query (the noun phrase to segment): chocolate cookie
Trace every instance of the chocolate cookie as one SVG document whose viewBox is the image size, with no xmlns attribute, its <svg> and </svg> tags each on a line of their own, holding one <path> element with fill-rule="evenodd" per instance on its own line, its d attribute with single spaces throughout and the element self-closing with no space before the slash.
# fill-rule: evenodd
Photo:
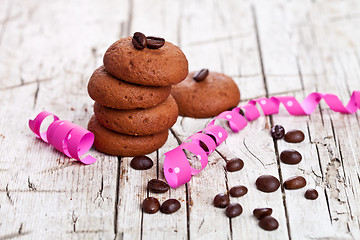
<svg viewBox="0 0 360 240">
<path fill-rule="evenodd" d="M 125 81 L 138 84 L 150 86 L 167 86 L 175 84 L 185 79 L 188 73 L 188 62 L 182 51 L 176 46 L 171 43 L 167 42 L 159 49 L 155 49 L 145 48 L 140 50 L 135 48 L 132 42 L 132 37 L 127 37 L 119 40 L 112 44 L 105 53 L 103 60 L 106 71 L 112 75 Z"/>
<path fill-rule="evenodd" d="M 157 105 L 166 100 L 169 95 L 171 90 L 171 86 L 161 87 L 156 87 L 137 85 L 126 82 L 119 79 L 115 78 L 106 72 L 104 66 L 102 66 L 95 70 L 89 81 L 88 86 L 88 92 L 91 98 L 103 106 L 119 109 L 127 109 L 146 108 L 153 107 Z"/>
<path fill-rule="evenodd" d="M 135 156 L 148 154 L 158 149 L 163 146 L 167 139 L 168 135 L 168 130 L 154 135 L 140 136 L 131 136 L 117 133 L 107 129 L 100 125 L 94 114 L 88 124 L 88 130 L 94 133 L 95 137 L 94 146 L 98 151 L 111 155 L 126 157 L 131 156 Z"/>
<path fill-rule="evenodd" d="M 123 110 L 118 110 L 101 106 L 101 105 L 95 102 L 94 107 L 94 112 L 100 124 L 105 127 L 116 132 L 129 135 L 147 135 L 159 133 L 164 131 L 172 126 L 176 122 L 178 115 L 178 110 L 177 105 L 173 97 L 170 95 L 167 100 L 160 104 L 152 108 L 145 109 Z"/>
<path fill-rule="evenodd" d="M 207 118 L 216 116 L 222 112 L 234 107 L 236 107 L 240 100 L 240 92 L 235 82 L 228 76 L 224 74 L 215 72 L 210 72 L 205 79 L 199 82 L 195 81 L 192 77 L 196 72 L 192 72 L 184 81 L 172 87 L 172 94 L 178 105 L 179 111 L 179 115 L 196 118 Z"/>
</svg>

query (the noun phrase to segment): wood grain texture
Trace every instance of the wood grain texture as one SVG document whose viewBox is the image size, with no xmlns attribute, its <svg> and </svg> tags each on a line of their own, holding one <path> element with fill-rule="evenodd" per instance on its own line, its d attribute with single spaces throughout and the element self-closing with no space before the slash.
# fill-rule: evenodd
<svg viewBox="0 0 360 240">
<path fill-rule="evenodd" d="M 353 91 L 360 89 L 360 55 L 359 50 L 360 2 L 354 0 L 313 1 L 307 0 L 213 1 L 159 1 L 132 0 L 90 1 L 76 0 L 66 4 L 62 1 L 37 1 L 3 0 L 0 4 L 0 232 L 0 239 L 149 239 L 315 239 L 360 239 L 360 138 L 360 113 L 345 115 L 334 113 L 322 102 L 311 116 L 292 117 L 282 107 L 277 115 L 258 118 L 239 133 L 230 133 L 228 139 L 210 156 L 208 166 L 187 184 L 163 194 L 147 192 L 146 185 L 151 178 L 163 179 L 163 154 L 172 149 L 192 134 L 204 128 L 211 119 L 194 119 L 180 117 L 169 133 L 169 139 L 161 149 L 149 155 L 154 161 L 154 167 L 146 171 L 136 171 L 129 166 L 131 158 L 110 157 L 91 149 L 90 153 L 99 159 L 92 166 L 84 166 L 65 156 L 34 137 L 27 127 L 27 121 L 43 110 L 54 112 L 61 118 L 85 127 L 92 114 L 92 101 L 87 94 L 86 86 L 90 75 L 102 62 L 103 52 L 115 41 L 136 31 L 159 36 L 181 47 L 188 59 L 190 71 L 206 68 L 224 73 L 234 78 L 241 91 L 242 104 L 253 98 L 277 95 L 292 95 L 300 100 L 313 91 L 336 93 L 345 104 Z M 230 199 L 243 205 L 244 212 L 241 216 L 230 220 L 225 216 L 224 210 L 213 207 L 212 200 L 217 193 L 227 192 L 233 185 L 246 185 L 250 191 L 244 197 Z M 294 175 L 304 176 L 309 184 L 301 190 L 286 190 L 282 187 L 278 191 L 268 194 L 258 191 L 255 186 L 255 179 L 262 174 L 272 174 L 282 181 Z M 181 209 L 173 215 L 158 213 L 151 215 L 142 212 L 141 203 L 147 196 L 156 196 L 161 203 L 170 197 L 181 201 Z M 300 128 L 305 134 L 305 141 L 299 144 L 292 144 L 281 141 L 274 142 L 269 134 L 270 127 L 281 123 L 287 130 Z M 277 231 L 267 232 L 258 227 L 258 222 L 252 215 L 252 210 L 258 207 L 271 207 L 275 218 L 280 222 Z M 304 157 L 297 166 L 284 165 L 279 159 L 280 152 L 290 148 L 298 150 Z M 246 162 L 243 170 L 233 173 L 224 171 L 225 162 L 234 157 L 240 157 Z M 318 189 L 319 197 L 316 201 L 306 200 L 303 195 L 309 187 Z"/>
</svg>

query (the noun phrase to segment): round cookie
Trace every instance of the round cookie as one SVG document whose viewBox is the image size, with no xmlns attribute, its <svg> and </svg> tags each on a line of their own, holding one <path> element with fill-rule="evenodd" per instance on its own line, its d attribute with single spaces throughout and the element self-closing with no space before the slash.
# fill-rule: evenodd
<svg viewBox="0 0 360 240">
<path fill-rule="evenodd" d="M 178 116 L 178 108 L 174 98 L 170 95 L 167 100 L 160 104 L 152 108 L 145 109 L 123 110 L 118 110 L 101 106 L 100 104 L 95 102 L 94 107 L 94 112 L 97 119 L 101 125 L 111 130 L 115 131 L 119 133 L 130 135 L 148 135 L 163 132 L 168 129 L 175 124 Z"/>
<path fill-rule="evenodd" d="M 88 130 L 92 132 L 95 135 L 94 146 L 98 151 L 105 153 L 109 155 L 119 156 L 126 157 L 142 155 L 148 154 L 158 149 L 163 146 L 167 139 L 168 135 L 168 130 L 154 135 L 140 136 L 131 136 L 117 133 L 107 129 L 100 125 L 94 114 L 88 124 Z"/>
<path fill-rule="evenodd" d="M 160 87 L 156 87 L 137 85 L 126 82 L 119 79 L 115 78 L 106 72 L 104 66 L 102 66 L 95 70 L 90 79 L 88 85 L 88 92 L 91 98 L 100 104 L 104 106 L 113 108 L 118 109 L 127 109 L 146 108 L 153 107 L 159 104 L 167 99 L 170 94 L 171 90 L 171 86 Z"/>
<path fill-rule="evenodd" d="M 172 87 L 171 93 L 178 105 L 179 111 L 179 115 L 196 118 L 207 118 L 216 116 L 222 112 L 237 106 L 240 100 L 240 92 L 235 82 L 228 76 L 224 74 L 215 72 L 210 72 L 204 81 L 198 82 L 191 77 L 196 73 L 192 72 L 184 81 Z"/>
<path fill-rule="evenodd" d="M 152 49 L 146 48 L 139 50 L 134 47 L 132 43 L 132 37 L 127 37 L 119 40 L 112 44 L 105 53 L 103 60 L 106 71 L 112 75 L 125 81 L 138 84 L 150 86 L 167 86 L 176 84 L 185 79 L 188 73 L 188 62 L 182 51 L 176 46 L 169 42 L 165 42 L 164 46 L 158 49 Z"/>
</svg>

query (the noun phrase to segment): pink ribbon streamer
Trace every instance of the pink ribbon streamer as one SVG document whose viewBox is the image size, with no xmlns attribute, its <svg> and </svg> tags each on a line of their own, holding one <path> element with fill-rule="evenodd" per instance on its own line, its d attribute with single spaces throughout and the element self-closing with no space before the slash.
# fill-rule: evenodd
<svg viewBox="0 0 360 240">
<path fill-rule="evenodd" d="M 223 119 L 228 120 L 230 128 L 234 132 L 238 132 L 242 129 L 247 126 L 247 121 L 252 121 L 260 117 L 260 112 L 256 106 L 256 104 L 260 105 L 264 115 L 268 115 L 277 114 L 281 103 L 291 115 L 298 116 L 311 114 L 316 108 L 321 100 L 323 99 L 332 111 L 348 114 L 356 112 L 360 107 L 360 91 L 354 91 L 347 105 L 345 107 L 335 94 L 316 93 L 312 93 L 307 96 L 301 104 L 293 97 L 289 96 L 283 96 L 267 98 L 260 98 L 249 101 L 246 105 L 235 108 L 230 111 L 225 111 L 220 114 L 206 126 L 206 128 L 191 136 L 184 142 L 174 149 L 166 153 L 163 167 L 166 180 L 171 187 L 175 188 L 184 184 L 190 181 L 192 176 L 197 174 L 204 169 L 208 162 L 208 156 L 227 138 L 228 134 L 225 129 L 215 124 L 216 119 Z M 190 166 L 189 162 L 184 150 L 189 151 L 195 155 L 201 164 L 201 169 L 195 169 Z M 208 151 L 205 151 L 200 145 L 201 143 L 206 146 Z M 242 108 L 245 113 L 245 117 L 239 113 Z"/>
<path fill-rule="evenodd" d="M 29 125 L 30 129 L 34 132 L 36 136 L 43 140 L 45 142 L 50 144 L 70 158 L 74 158 L 81 162 L 85 164 L 90 164 L 94 163 L 97 159 L 89 155 L 83 158 L 79 158 L 88 151 L 92 147 L 94 140 L 94 134 L 89 131 L 66 120 L 61 120 L 55 115 L 47 111 L 43 111 L 36 116 L 34 120 L 29 120 Z M 40 132 L 40 128 L 43 122 L 46 118 L 51 116 L 53 117 L 53 121 L 45 132 Z"/>
</svg>

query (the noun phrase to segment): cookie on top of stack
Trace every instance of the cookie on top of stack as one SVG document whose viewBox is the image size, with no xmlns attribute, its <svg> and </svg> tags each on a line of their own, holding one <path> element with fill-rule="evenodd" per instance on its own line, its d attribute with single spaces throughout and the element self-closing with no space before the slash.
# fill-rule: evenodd
<svg viewBox="0 0 360 240">
<path fill-rule="evenodd" d="M 90 120 L 88 126 L 89 131 L 93 132 L 95 136 L 94 146 L 99 151 L 110 155 L 123 156 L 134 156 L 148 154 L 158 149 L 166 142 L 168 135 L 168 129 L 175 123 L 178 116 L 178 108 L 174 99 L 171 95 L 171 86 L 180 82 L 185 79 L 188 73 L 188 62 L 182 51 L 176 46 L 159 37 L 146 37 L 143 33 L 136 32 L 133 37 L 122 38 L 111 45 L 105 53 L 103 61 L 104 65 L 95 70 L 88 83 L 88 93 L 95 102 L 94 107 L 94 114 Z"/>
</svg>

